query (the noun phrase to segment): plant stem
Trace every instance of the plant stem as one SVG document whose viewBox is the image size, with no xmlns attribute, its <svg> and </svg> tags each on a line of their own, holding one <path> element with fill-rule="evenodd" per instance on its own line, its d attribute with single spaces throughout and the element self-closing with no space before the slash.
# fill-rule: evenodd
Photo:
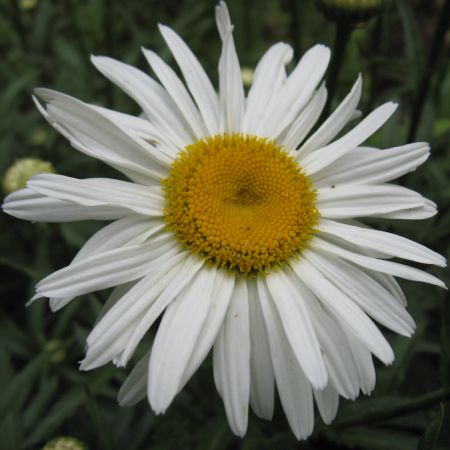
<svg viewBox="0 0 450 450">
<path fill-rule="evenodd" d="M 294 54 L 294 60 L 300 57 L 301 53 L 301 43 L 300 26 L 298 18 L 299 18 L 299 10 L 300 0 L 289 0 L 290 16 L 290 27 L 292 40 L 293 44 Z"/>
<path fill-rule="evenodd" d="M 445 34 L 450 22 L 450 0 L 446 0 L 440 13 L 440 18 L 434 34 L 427 60 L 425 70 L 423 70 L 412 112 L 410 126 L 408 136 L 408 143 L 414 140 L 417 133 L 418 127 L 425 102 L 430 86 L 434 69 L 438 61 L 438 56 L 444 41 Z"/>
<path fill-rule="evenodd" d="M 332 57 L 329 72 L 327 79 L 328 95 L 327 103 L 323 112 L 322 117 L 328 116 L 335 93 L 341 69 L 346 47 L 350 37 L 352 29 L 348 24 L 338 22 L 336 26 L 336 31 Z"/>
<path fill-rule="evenodd" d="M 339 421 L 338 419 L 335 423 L 336 428 L 347 428 L 352 426 L 366 424 L 389 419 L 403 415 L 409 414 L 443 401 L 450 399 L 450 388 L 443 388 L 422 396 L 407 400 L 405 400 L 404 404 L 398 405 L 388 408 L 373 410 L 365 414 L 358 414 Z"/>
</svg>

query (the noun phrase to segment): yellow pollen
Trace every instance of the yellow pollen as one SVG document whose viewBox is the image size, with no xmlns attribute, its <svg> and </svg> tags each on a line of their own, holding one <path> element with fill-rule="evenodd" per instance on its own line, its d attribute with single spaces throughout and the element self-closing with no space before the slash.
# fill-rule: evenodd
<svg viewBox="0 0 450 450">
<path fill-rule="evenodd" d="M 186 147 L 172 164 L 168 178 L 162 181 L 166 202 L 164 218 L 168 229 L 173 232 L 181 244 L 191 252 L 199 255 L 219 266 L 241 274 L 265 272 L 274 267 L 286 265 L 289 259 L 302 251 L 312 237 L 319 215 L 315 204 L 316 192 L 311 181 L 302 171 L 296 161 L 272 141 L 250 135 L 224 134 L 200 140 Z"/>
</svg>

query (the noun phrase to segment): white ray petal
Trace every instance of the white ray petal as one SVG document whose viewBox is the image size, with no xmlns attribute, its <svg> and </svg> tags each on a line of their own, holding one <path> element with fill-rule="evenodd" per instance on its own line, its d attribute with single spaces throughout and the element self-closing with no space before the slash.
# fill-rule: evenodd
<svg viewBox="0 0 450 450">
<path fill-rule="evenodd" d="M 292 156 L 296 157 L 298 153 L 296 149 L 307 135 L 318 120 L 326 102 L 327 96 L 327 91 L 324 84 L 315 92 L 312 98 L 295 120 L 289 127 L 285 137 L 281 140 L 281 144 Z"/>
<path fill-rule="evenodd" d="M 151 352 L 147 352 L 139 361 L 135 366 L 128 376 L 118 392 L 118 401 L 121 406 L 133 406 L 146 397 L 148 373 L 148 363 Z"/>
<path fill-rule="evenodd" d="M 339 395 L 335 388 L 333 387 L 331 383 L 327 383 L 329 384 L 322 390 L 313 389 L 314 395 L 315 400 L 322 419 L 325 424 L 330 424 L 334 419 L 337 413 L 338 408 L 339 404 Z"/>
<path fill-rule="evenodd" d="M 185 370 L 179 386 L 179 392 L 198 368 L 205 358 L 212 347 L 222 324 L 231 299 L 234 288 L 235 281 L 235 277 L 230 275 L 222 270 L 217 270 L 213 293 L 211 296 L 211 302 L 210 307 L 194 348 Z"/>
<path fill-rule="evenodd" d="M 307 261 L 306 257 L 302 257 L 302 259 L 293 263 L 292 267 L 299 277 L 316 295 L 331 313 L 343 324 L 347 325 L 348 330 L 382 361 L 386 364 L 392 363 L 394 356 L 392 349 L 382 334 L 366 314 L 323 276 L 312 264 Z"/>
<path fill-rule="evenodd" d="M 421 220 L 426 219 L 432 217 L 437 214 L 437 209 L 435 204 L 431 200 L 424 198 L 424 204 L 421 206 L 406 209 L 378 215 L 379 218 L 393 219 L 414 220 Z"/>
<path fill-rule="evenodd" d="M 359 388 L 358 379 L 356 375 L 356 368 L 349 348 L 345 337 L 334 319 L 324 310 L 319 301 L 312 292 L 301 280 L 296 277 L 296 287 L 299 291 L 308 308 L 313 324 L 317 334 L 321 349 L 324 355 L 324 359 L 329 378 L 328 384 L 331 382 L 338 392 L 344 397 L 348 399 L 354 399 L 358 396 Z"/>
<path fill-rule="evenodd" d="M 149 64 L 173 100 L 180 110 L 189 126 L 190 126 L 196 139 L 200 139 L 206 135 L 207 133 L 205 126 L 199 112 L 190 95 L 185 87 L 172 68 L 167 64 L 154 52 L 143 48 L 142 50 Z"/>
<path fill-rule="evenodd" d="M 224 1 L 220 1 L 218 5 L 215 8 L 215 12 L 216 24 L 223 44 L 227 38 L 228 33 L 232 30 L 232 26 L 229 12 L 226 4 Z"/>
<path fill-rule="evenodd" d="M 45 278 L 36 285 L 36 291 L 38 296 L 55 297 L 75 296 L 117 285 L 140 278 L 165 261 L 180 252 L 178 245 L 170 236 L 147 243 L 129 246 L 98 253 L 51 274 Z"/>
<path fill-rule="evenodd" d="M 352 117 L 355 112 L 361 96 L 362 83 L 362 79 L 359 74 L 358 77 L 350 92 L 331 115 L 323 123 L 300 148 L 298 154 L 299 161 L 300 160 L 313 151 L 328 144 L 342 129 L 352 118 Z"/>
<path fill-rule="evenodd" d="M 159 231 L 164 227 L 164 223 L 159 220 L 153 220 L 137 215 L 133 215 L 118 220 L 102 228 L 89 239 L 83 246 L 71 262 L 71 264 L 79 262 L 92 255 L 101 251 L 104 251 L 144 242 L 148 238 Z M 50 299 L 50 306 L 53 311 L 57 311 L 71 301 L 75 297 L 65 297 L 61 298 L 55 297 Z"/>
<path fill-rule="evenodd" d="M 166 307 L 172 300 L 182 292 L 185 287 L 189 285 L 198 271 L 203 267 L 204 260 L 196 257 L 188 256 L 184 264 L 179 270 L 175 277 L 172 281 L 147 309 L 143 315 L 135 324 L 134 329 L 120 359 L 120 365 L 125 366 L 132 356 L 137 346 L 145 334 Z"/>
<path fill-rule="evenodd" d="M 344 294 L 374 319 L 390 329 L 402 335 L 409 336 L 413 334 L 415 327 L 414 321 L 403 306 L 398 303 L 384 288 L 377 283 L 368 275 L 347 263 L 341 260 L 328 255 L 323 254 L 317 252 L 308 252 L 307 259 L 339 289 Z"/>
<path fill-rule="evenodd" d="M 347 331 L 344 325 L 342 329 L 347 338 L 347 341 L 353 355 L 357 370 L 361 391 L 368 396 L 374 389 L 376 380 L 376 373 L 371 352 L 366 347 Z"/>
<path fill-rule="evenodd" d="M 306 439 L 312 432 L 314 424 L 314 413 L 312 388 L 301 367 L 284 332 L 284 328 L 270 293 L 261 276 L 257 278 L 258 292 L 267 329 L 270 347 L 270 352 L 278 391 L 283 408 L 290 426 L 297 439 Z"/>
<path fill-rule="evenodd" d="M 210 307 L 216 273 L 216 268 L 203 267 L 178 296 L 176 300 L 169 304 L 164 314 L 153 343 L 149 364 L 148 385 L 148 393 L 149 401 L 153 409 L 157 414 L 164 413 L 177 393 L 179 385 L 205 321 Z"/>
<path fill-rule="evenodd" d="M 250 405 L 257 416 L 267 420 L 271 420 L 274 408 L 274 376 L 272 362 L 270 356 L 270 349 L 267 332 L 255 281 L 249 279 L 247 283 L 249 295 L 250 338 L 251 342 L 251 373 L 250 396 Z"/>
<path fill-rule="evenodd" d="M 425 143 L 415 143 L 383 150 L 366 147 L 358 147 L 348 153 L 336 161 L 331 165 L 313 175 L 314 182 L 317 187 L 324 187 L 360 184 L 373 185 L 388 182 L 414 170 L 418 166 L 427 160 L 429 153 L 429 145 Z"/>
<path fill-rule="evenodd" d="M 35 94 L 46 103 L 47 118 L 53 126 L 67 138 L 75 148 L 107 163 L 120 170 L 130 170 L 150 179 L 157 181 L 166 174 L 169 165 L 172 159 L 162 153 L 158 149 L 147 142 L 131 134 L 117 123 L 112 120 L 100 110 L 70 96 L 47 89 L 36 89 Z"/>
<path fill-rule="evenodd" d="M 168 140 L 174 143 L 177 147 L 181 148 L 194 141 L 188 126 L 177 107 L 173 102 L 166 90 L 158 83 L 141 71 L 131 66 L 111 58 L 98 56 L 91 56 L 92 62 L 100 72 L 123 90 L 139 104 L 148 119 L 164 133 Z"/>
<path fill-rule="evenodd" d="M 326 167 L 362 143 L 383 125 L 393 113 L 397 107 L 397 104 L 390 102 L 379 107 L 371 113 L 349 132 L 342 137 L 330 144 L 307 155 L 303 158 L 298 159 L 303 168 L 304 167 L 308 174 L 311 175 Z"/>
<path fill-rule="evenodd" d="M 88 371 L 110 361 L 104 354 L 110 346 L 120 335 L 125 337 L 119 350 L 115 356 L 117 366 L 125 366 L 131 357 L 134 350 L 144 335 L 165 308 L 194 276 L 196 268 L 192 266 L 185 255 L 179 255 L 164 264 L 159 266 L 159 270 L 145 277 L 134 285 L 105 315 L 96 325 L 87 338 L 87 351 L 86 356 L 82 363 L 81 368 Z"/>
<path fill-rule="evenodd" d="M 263 56 L 257 65 L 254 74 L 252 84 L 247 97 L 245 113 L 243 118 L 242 131 L 246 133 L 254 133 L 270 100 L 277 92 L 286 78 L 285 66 L 291 61 L 293 54 L 293 50 L 288 44 L 282 43 L 277 43 L 271 47 Z"/>
<path fill-rule="evenodd" d="M 299 363 L 308 379 L 314 387 L 321 389 L 325 387 L 327 383 L 327 373 L 318 341 L 315 330 L 311 321 L 309 311 L 301 294 L 293 283 L 292 275 L 289 275 L 280 270 L 270 274 L 266 279 L 267 285 L 273 299 L 281 320 L 284 330 Z"/>
<path fill-rule="evenodd" d="M 21 219 L 40 222 L 69 222 L 87 220 L 115 220 L 131 213 L 128 209 L 122 207 L 106 205 L 94 207 L 90 206 L 81 205 L 48 197 L 32 190 L 27 188 L 14 192 L 6 197 L 2 206 L 3 211 L 8 214 Z"/>
<path fill-rule="evenodd" d="M 214 377 L 218 383 L 230 427 L 236 435 L 242 437 L 246 432 L 248 421 L 248 409 L 250 390 L 250 342 L 249 327 L 248 294 L 245 280 L 237 278 L 235 288 L 223 325 L 220 330 L 214 345 L 214 372 L 219 374 Z"/>
<path fill-rule="evenodd" d="M 106 178 L 102 178 L 78 179 L 56 174 L 39 174 L 34 176 L 28 181 L 27 186 L 35 192 L 64 201 L 72 202 L 84 206 L 115 206 L 128 209 L 133 212 L 153 217 L 162 217 L 164 208 L 164 199 L 160 186 L 144 186 L 129 182 Z"/>
<path fill-rule="evenodd" d="M 219 62 L 219 79 L 220 121 L 220 128 L 221 132 L 231 133 L 240 131 L 244 109 L 245 96 L 244 91 L 239 60 L 236 51 L 232 33 L 233 29 L 225 2 L 220 2 L 216 9 L 216 21 L 223 43 L 222 50 Z"/>
<path fill-rule="evenodd" d="M 330 187 L 318 189 L 317 207 L 319 208 L 321 216 L 327 218 L 341 219 L 359 217 L 379 217 L 390 213 L 423 206 L 426 200 L 419 194 L 409 189 L 395 185 L 384 184 L 382 185 L 354 185 Z"/>
<path fill-rule="evenodd" d="M 379 272 L 375 270 L 371 270 L 359 265 L 357 267 L 362 271 L 367 274 L 383 287 L 403 306 L 407 306 L 406 298 L 400 286 L 396 280 L 392 275 Z M 350 265 L 352 263 L 349 261 Z"/>
<path fill-rule="evenodd" d="M 310 99 L 321 80 L 324 74 L 330 58 L 330 50 L 326 47 L 322 45 L 316 45 L 305 53 L 293 71 L 279 90 L 276 96 L 272 97 L 262 118 L 256 130 L 256 134 L 272 138 L 276 138 L 289 124 L 293 122 L 298 114 Z"/>
<path fill-rule="evenodd" d="M 218 98 L 211 82 L 196 57 L 182 39 L 171 29 L 163 25 L 159 25 L 159 29 L 165 41 L 172 53 L 183 75 L 187 85 L 199 109 L 211 137 L 219 132 L 219 107 Z"/>
<path fill-rule="evenodd" d="M 318 227 L 320 231 L 333 235 L 357 245 L 364 249 L 377 250 L 391 257 L 397 257 L 427 264 L 434 264 L 443 267 L 447 266 L 445 258 L 424 246 L 413 241 L 394 234 L 382 231 L 350 225 L 329 220 L 323 219 Z"/>
<path fill-rule="evenodd" d="M 365 268 L 396 276 L 407 279 L 436 285 L 441 287 L 446 288 L 445 284 L 440 280 L 432 275 L 419 269 L 402 264 L 370 257 L 346 250 L 332 243 L 319 238 L 315 237 L 314 242 L 314 249 L 322 250 L 327 253 L 335 255 Z"/>
</svg>

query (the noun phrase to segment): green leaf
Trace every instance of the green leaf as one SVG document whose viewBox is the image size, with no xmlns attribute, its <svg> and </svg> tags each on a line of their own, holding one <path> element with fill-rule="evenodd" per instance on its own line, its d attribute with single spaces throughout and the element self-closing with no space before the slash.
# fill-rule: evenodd
<svg viewBox="0 0 450 450">
<path fill-rule="evenodd" d="M 77 386 L 72 388 L 55 403 L 45 414 L 42 420 L 26 440 L 24 445 L 29 446 L 33 445 L 42 440 L 49 439 L 52 435 L 64 422 L 72 417 L 80 407 L 82 405 L 86 402 L 86 398 L 84 390 L 81 387 Z"/>
<path fill-rule="evenodd" d="M 418 445 L 417 450 L 432 450 L 436 448 L 437 439 L 438 439 L 443 422 L 444 418 L 444 407 L 442 403 L 434 416 L 431 420 L 427 428 L 421 438 Z"/>
</svg>

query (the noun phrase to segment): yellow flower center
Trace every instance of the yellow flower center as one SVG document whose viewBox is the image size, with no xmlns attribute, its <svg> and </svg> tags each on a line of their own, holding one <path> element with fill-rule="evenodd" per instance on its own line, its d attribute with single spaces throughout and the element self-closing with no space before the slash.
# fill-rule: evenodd
<svg viewBox="0 0 450 450">
<path fill-rule="evenodd" d="M 172 164 L 169 177 L 162 181 L 166 199 L 165 220 L 167 227 L 186 248 L 221 267 L 240 273 L 266 272 L 275 265 L 285 265 L 290 258 L 304 249 L 311 237 L 318 219 L 318 212 L 315 204 L 316 192 L 311 181 L 302 171 L 294 159 L 273 142 L 256 136 L 236 134 L 224 134 L 200 140 L 186 147 Z"/>
</svg>

